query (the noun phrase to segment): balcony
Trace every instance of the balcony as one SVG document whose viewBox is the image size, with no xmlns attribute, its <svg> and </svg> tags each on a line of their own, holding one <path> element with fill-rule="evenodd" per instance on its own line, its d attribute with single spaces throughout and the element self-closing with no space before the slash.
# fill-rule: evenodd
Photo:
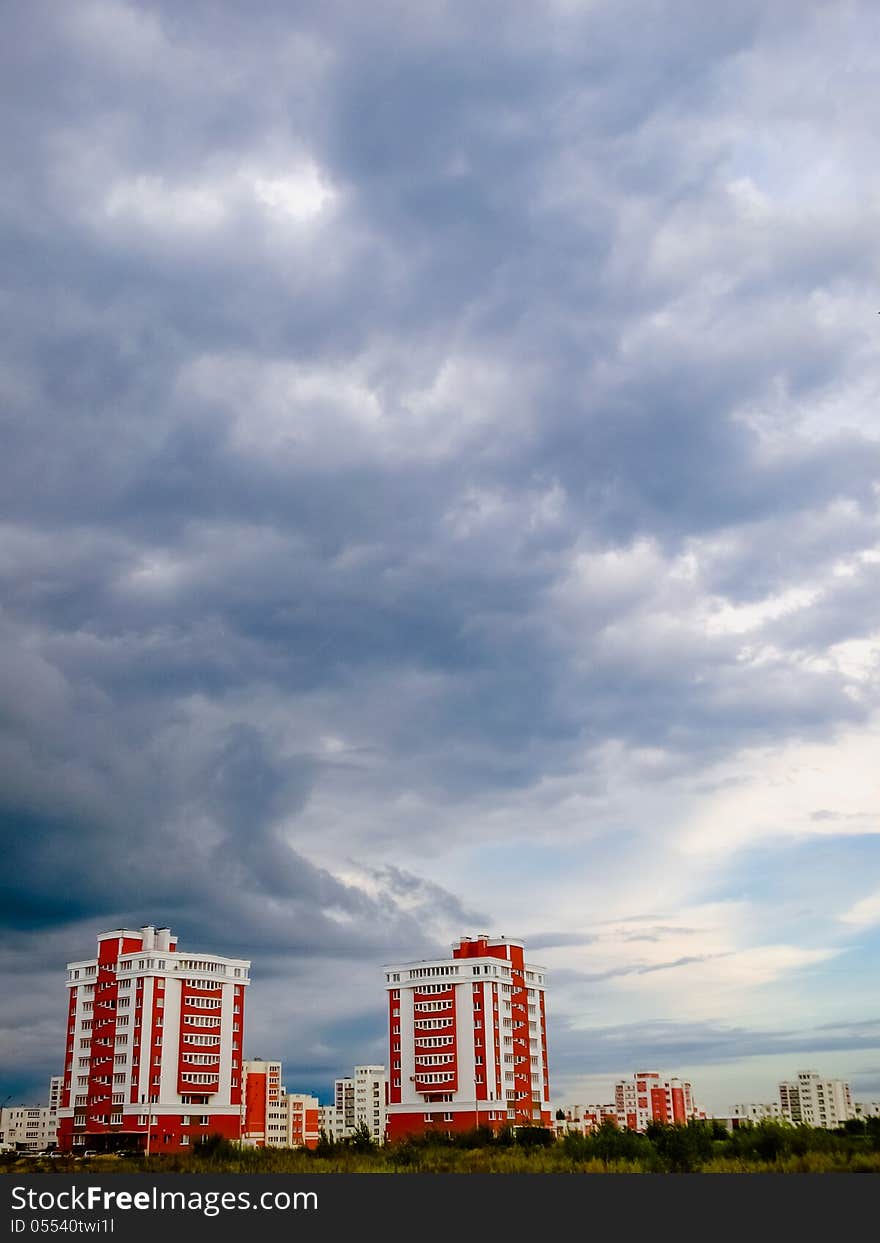
<svg viewBox="0 0 880 1243">
<path fill-rule="evenodd" d="M 417 1090 L 437 1091 L 448 1090 L 452 1088 L 456 1082 L 457 1074 L 454 1069 L 433 1068 L 417 1071 L 410 1079 L 415 1083 Z"/>
</svg>

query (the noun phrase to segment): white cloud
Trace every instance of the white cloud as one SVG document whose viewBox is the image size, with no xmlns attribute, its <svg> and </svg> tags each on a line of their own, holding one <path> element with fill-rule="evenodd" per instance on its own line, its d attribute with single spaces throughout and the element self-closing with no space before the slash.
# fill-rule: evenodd
<svg viewBox="0 0 880 1243">
<path fill-rule="evenodd" d="M 721 784 L 727 777 L 737 783 L 710 796 L 693 809 L 676 837 L 679 852 L 719 857 L 758 843 L 815 836 L 880 835 L 880 790 L 875 761 L 880 745 L 880 723 L 875 721 L 866 729 L 848 729 L 827 743 L 789 743 L 777 748 L 750 749 L 716 768 L 712 776 Z"/>
<path fill-rule="evenodd" d="M 859 900 L 840 916 L 841 922 L 859 928 L 867 928 L 880 923 L 880 890 L 879 890 Z"/>
<path fill-rule="evenodd" d="M 308 161 L 297 170 L 280 175 L 259 175 L 252 178 L 253 191 L 256 198 L 267 210 L 282 219 L 290 219 L 297 223 L 303 223 L 318 215 L 335 200 L 334 192 L 316 165 Z"/>
</svg>

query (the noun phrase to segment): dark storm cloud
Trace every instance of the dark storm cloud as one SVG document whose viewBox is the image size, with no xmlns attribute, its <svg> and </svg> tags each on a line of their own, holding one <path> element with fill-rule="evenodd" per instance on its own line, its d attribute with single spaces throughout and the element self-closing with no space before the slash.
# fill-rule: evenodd
<svg viewBox="0 0 880 1243">
<path fill-rule="evenodd" d="M 574 1075 L 619 1072 L 629 1075 L 633 1066 L 684 1067 L 744 1060 L 777 1054 L 808 1055 L 812 1058 L 823 1054 L 876 1048 L 880 1032 L 877 1025 L 842 1024 L 804 1031 L 770 1031 L 700 1022 L 684 1024 L 655 1022 L 594 1029 L 577 1029 L 559 1023 L 553 1045 L 553 1056 L 561 1079 Z"/>
<path fill-rule="evenodd" d="M 286 4 L 92 2 L 60 7 L 36 0 L 8 15 L 2 59 L 6 188 L 0 200 L 2 286 L 0 528 L 0 820 L 3 835 L 2 918 L 9 931 L 75 929 L 85 955 L 94 924 L 167 921 L 192 943 L 260 955 L 279 979 L 303 957 L 358 960 L 432 951 L 481 915 L 429 876 L 431 851 L 476 835 L 465 809 L 560 776 L 594 781 L 585 751 L 608 742 L 664 748 L 683 765 L 788 737 L 827 737 L 873 710 L 841 671 L 796 662 L 877 625 L 876 563 L 834 580 L 830 568 L 876 542 L 878 445 L 856 416 L 822 437 L 801 430 L 797 413 L 861 381 L 868 344 L 847 313 L 873 283 L 869 220 L 822 210 L 764 221 L 736 197 L 744 177 L 766 194 L 766 162 L 747 136 L 775 118 L 758 82 L 766 59 L 805 74 L 822 40 L 823 5 L 797 5 L 797 32 L 764 6 L 646 5 Z M 777 653 L 758 667 L 743 660 L 739 635 L 706 631 L 699 605 L 707 596 L 736 608 L 819 577 L 824 583 L 814 607 L 766 621 L 758 633 Z M 425 876 L 374 855 L 375 844 L 425 847 Z M 602 557 L 631 557 L 645 543 L 654 559 L 619 582 Z M 806 92 L 800 116 L 821 135 L 822 100 Z M 590 943 L 564 931 L 529 940 L 535 948 Z M 309 859 L 332 837 L 341 875 Z M 689 587 L 675 568 L 695 548 L 699 567 Z"/>
</svg>

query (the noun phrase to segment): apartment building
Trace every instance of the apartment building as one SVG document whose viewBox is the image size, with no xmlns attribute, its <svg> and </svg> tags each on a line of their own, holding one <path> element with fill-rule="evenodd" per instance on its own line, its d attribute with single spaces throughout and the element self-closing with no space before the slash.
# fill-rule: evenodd
<svg viewBox="0 0 880 1243">
<path fill-rule="evenodd" d="M 837 1079 L 823 1080 L 815 1070 L 798 1071 L 796 1079 L 779 1083 L 779 1100 L 781 1117 L 793 1124 L 803 1123 L 815 1127 L 834 1128 L 846 1121 L 857 1117 L 848 1082 Z"/>
<path fill-rule="evenodd" d="M 261 1058 L 242 1062 L 242 1076 L 243 1088 L 241 1138 L 244 1144 L 255 1147 L 274 1146 L 287 1146 L 287 1111 L 285 1090 L 281 1083 L 281 1063 L 277 1061 L 265 1061 Z"/>
<path fill-rule="evenodd" d="M 68 1012 L 65 1066 L 58 1113 L 59 1145 L 62 1149 L 94 1148 L 100 1151 L 137 1147 L 149 1151 L 184 1151 L 199 1139 L 215 1133 L 238 1141 L 241 1131 L 242 1085 L 242 1048 L 246 989 L 249 983 L 249 960 L 180 950 L 172 930 L 148 925 L 138 930 L 120 929 L 98 934 L 97 956 L 67 963 Z"/>
<path fill-rule="evenodd" d="M 614 1103 L 604 1104 L 574 1104 L 560 1107 L 556 1114 L 563 1113 L 563 1118 L 556 1116 L 554 1126 L 557 1136 L 562 1136 L 567 1133 L 589 1134 L 605 1123 L 609 1122 L 616 1126 L 620 1125 Z"/>
<path fill-rule="evenodd" d="M 764 1121 L 782 1118 L 782 1111 L 779 1102 L 750 1102 L 748 1103 L 738 1103 L 730 1106 L 729 1118 L 740 1125 L 747 1123 L 757 1124 Z"/>
<path fill-rule="evenodd" d="M 328 1137 L 337 1141 L 349 1138 L 361 1127 L 366 1126 L 375 1142 L 384 1143 L 386 1130 L 386 1104 L 387 1080 L 385 1067 L 378 1065 L 361 1065 L 354 1068 L 353 1075 L 337 1078 L 334 1082 L 333 1103 L 320 1107 L 319 1126 Z"/>
<path fill-rule="evenodd" d="M 316 1097 L 300 1093 L 288 1093 L 281 1081 L 282 1073 L 281 1062 L 254 1059 L 243 1062 L 242 1143 L 248 1146 L 263 1147 L 316 1147 L 319 1139 L 319 1105 Z"/>
<path fill-rule="evenodd" d="M 522 941 L 482 935 L 460 939 L 449 958 L 389 965 L 384 969 L 388 1006 L 389 1055 L 388 1139 L 435 1130 L 452 1133 L 484 1126 L 497 1130 L 507 1126 L 535 1125 L 552 1127 L 547 1056 L 544 968 L 527 963 Z"/>
<path fill-rule="evenodd" d="M 320 1126 L 319 1115 L 320 1106 L 317 1097 L 300 1093 L 286 1093 L 286 1114 L 288 1145 L 292 1147 L 316 1148 L 319 1141 Z"/>
<path fill-rule="evenodd" d="M 337 1079 L 334 1083 L 334 1108 L 336 1115 L 334 1134 L 343 1138 L 351 1135 L 365 1125 L 374 1140 L 379 1143 L 384 1142 L 386 1127 L 386 1098 L 387 1084 L 385 1067 L 380 1065 L 361 1065 L 354 1068 L 353 1076 Z"/>
<path fill-rule="evenodd" d="M 692 1119 L 705 1118 L 706 1114 L 695 1105 L 691 1083 L 674 1078 L 662 1079 L 657 1071 L 639 1071 L 634 1074 L 632 1081 L 620 1081 L 615 1086 L 615 1110 L 621 1127 L 643 1132 L 651 1121 L 669 1125 L 676 1124 L 685 1124 Z"/>
<path fill-rule="evenodd" d="M 0 1108 L 0 1144 L 22 1151 L 42 1151 L 57 1147 L 58 1110 L 63 1082 L 62 1076 L 53 1076 L 49 1082 L 49 1105 L 20 1105 Z"/>
<path fill-rule="evenodd" d="M 57 1121 L 51 1114 L 49 1106 L 38 1106 L 19 1105 L 0 1108 L 0 1144 L 7 1145 L 14 1150 L 38 1152 L 55 1146 Z"/>
</svg>

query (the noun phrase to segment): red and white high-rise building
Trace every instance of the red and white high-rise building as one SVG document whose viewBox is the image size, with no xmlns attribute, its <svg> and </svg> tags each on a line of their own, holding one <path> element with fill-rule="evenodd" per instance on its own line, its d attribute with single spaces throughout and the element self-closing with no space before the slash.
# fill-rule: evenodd
<svg viewBox="0 0 880 1243">
<path fill-rule="evenodd" d="M 99 934 L 97 957 L 67 964 L 69 998 L 65 1068 L 58 1115 L 59 1148 L 140 1148 L 150 1151 L 184 1151 L 199 1139 L 215 1133 L 238 1141 L 241 1129 L 242 1063 L 245 999 L 250 961 L 178 950 L 176 937 L 169 929 L 146 926 L 137 931 L 121 929 Z"/>
<path fill-rule="evenodd" d="M 450 958 L 392 965 L 385 967 L 389 1026 L 388 1137 L 391 1141 L 413 1133 L 467 1131 L 479 1126 L 497 1130 L 507 1126 L 552 1126 L 547 1057 L 544 968 L 525 963 L 523 942 L 483 935 L 456 943 Z"/>
<path fill-rule="evenodd" d="M 620 1127 L 642 1132 L 651 1121 L 666 1124 L 685 1124 L 692 1119 L 705 1118 L 705 1112 L 698 1109 L 694 1101 L 691 1083 L 674 1078 L 663 1080 L 657 1071 L 642 1071 L 635 1074 L 632 1081 L 620 1081 L 615 1086 L 615 1107 Z"/>
</svg>

